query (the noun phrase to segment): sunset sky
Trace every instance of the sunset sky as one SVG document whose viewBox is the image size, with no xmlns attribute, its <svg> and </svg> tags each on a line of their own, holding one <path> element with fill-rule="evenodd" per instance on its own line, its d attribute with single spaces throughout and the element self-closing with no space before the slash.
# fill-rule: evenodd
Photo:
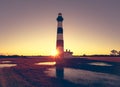
<svg viewBox="0 0 120 87">
<path fill-rule="evenodd" d="M 57 23 L 56 19 L 59 12 L 63 13 L 64 22 L 63 20 L 64 38 L 64 49 L 69 49 L 73 51 L 74 55 L 93 54 L 109 54 L 112 49 L 120 50 L 120 0 L 0 0 L 0 54 L 13 55 L 13 54 L 24 55 L 51 55 L 51 54 L 56 48 Z"/>
</svg>

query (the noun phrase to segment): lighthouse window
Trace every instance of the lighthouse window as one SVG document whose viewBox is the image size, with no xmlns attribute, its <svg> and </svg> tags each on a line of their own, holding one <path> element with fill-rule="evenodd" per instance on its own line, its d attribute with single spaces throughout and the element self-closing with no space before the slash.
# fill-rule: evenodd
<svg viewBox="0 0 120 87">
<path fill-rule="evenodd" d="M 62 28 L 58 28 L 57 33 L 63 33 L 63 29 Z"/>
</svg>

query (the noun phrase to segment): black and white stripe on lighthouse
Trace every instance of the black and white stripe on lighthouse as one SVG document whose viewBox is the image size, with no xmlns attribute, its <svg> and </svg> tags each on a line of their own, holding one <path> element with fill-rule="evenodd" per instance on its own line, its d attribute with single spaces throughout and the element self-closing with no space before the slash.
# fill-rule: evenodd
<svg viewBox="0 0 120 87">
<path fill-rule="evenodd" d="M 63 28 L 62 23 L 64 19 L 63 20 L 62 13 L 58 13 L 57 22 L 58 22 L 57 29 L 57 36 L 56 49 L 58 53 L 58 57 L 61 58 L 63 58 L 64 54 L 64 46 L 63 33 Z"/>
</svg>

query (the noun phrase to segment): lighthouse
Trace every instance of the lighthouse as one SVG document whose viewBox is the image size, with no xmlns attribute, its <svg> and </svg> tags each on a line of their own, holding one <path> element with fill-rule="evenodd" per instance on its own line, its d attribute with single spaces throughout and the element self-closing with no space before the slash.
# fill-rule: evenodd
<svg viewBox="0 0 120 87">
<path fill-rule="evenodd" d="M 62 58 L 64 57 L 64 46 L 63 33 L 63 24 L 62 23 L 64 19 L 63 20 L 62 13 L 58 13 L 58 16 L 56 20 L 57 20 L 57 36 L 56 45 L 56 49 L 58 54 L 57 57 L 61 59 Z"/>
</svg>

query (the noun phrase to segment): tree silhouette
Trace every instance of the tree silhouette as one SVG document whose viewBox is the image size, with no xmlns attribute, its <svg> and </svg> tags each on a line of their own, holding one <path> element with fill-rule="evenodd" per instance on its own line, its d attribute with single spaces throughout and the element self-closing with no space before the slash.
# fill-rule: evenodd
<svg viewBox="0 0 120 87">
<path fill-rule="evenodd" d="M 111 55 L 117 55 L 118 54 L 117 50 L 113 50 L 115 49 L 111 50 Z"/>
<path fill-rule="evenodd" d="M 117 54 L 120 55 L 120 51 L 118 51 Z"/>
</svg>

